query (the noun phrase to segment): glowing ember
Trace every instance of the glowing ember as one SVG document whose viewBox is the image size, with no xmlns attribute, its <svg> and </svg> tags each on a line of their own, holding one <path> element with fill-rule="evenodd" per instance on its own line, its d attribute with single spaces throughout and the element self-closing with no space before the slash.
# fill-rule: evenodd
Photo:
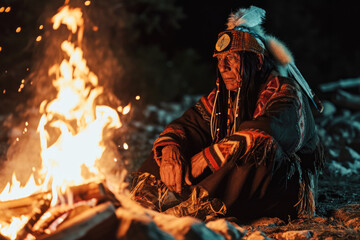
<svg viewBox="0 0 360 240">
<path fill-rule="evenodd" d="M 128 114 L 129 113 L 131 108 L 131 104 L 129 103 L 128 105 L 123 108 L 122 113 L 124 115 Z"/>
<path fill-rule="evenodd" d="M 123 148 L 126 150 L 128 150 L 129 147 L 127 143 L 126 142 L 123 144 Z"/>
</svg>

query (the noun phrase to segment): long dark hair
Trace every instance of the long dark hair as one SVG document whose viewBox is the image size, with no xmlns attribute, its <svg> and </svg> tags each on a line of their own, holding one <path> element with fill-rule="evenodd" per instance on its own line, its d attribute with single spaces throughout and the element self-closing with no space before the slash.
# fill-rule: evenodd
<svg viewBox="0 0 360 240">
<path fill-rule="evenodd" d="M 262 66 L 261 66 L 259 56 L 255 53 L 247 51 L 240 51 L 240 62 L 242 70 L 242 84 L 238 101 L 239 114 L 236 120 L 237 120 L 236 126 L 238 126 L 244 121 L 251 120 L 255 109 L 260 87 L 267 79 L 271 72 L 275 67 L 275 65 L 271 59 L 266 56 L 264 58 Z M 222 140 L 226 135 L 227 125 L 228 91 L 219 71 L 218 69 L 219 87 L 219 94 L 216 103 L 216 113 L 218 113 L 216 123 L 216 128 L 219 129 L 217 138 Z M 258 66 L 262 67 L 259 71 Z"/>
</svg>

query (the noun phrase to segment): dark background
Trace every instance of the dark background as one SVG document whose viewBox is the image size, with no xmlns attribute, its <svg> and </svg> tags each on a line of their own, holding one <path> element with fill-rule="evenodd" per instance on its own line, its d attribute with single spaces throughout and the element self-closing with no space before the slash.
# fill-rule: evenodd
<svg viewBox="0 0 360 240">
<path fill-rule="evenodd" d="M 253 5 L 264 8 L 267 12 L 265 21 L 263 25 L 266 32 L 277 37 L 285 43 L 293 53 L 296 64 L 313 89 L 323 98 L 329 97 L 317 91 L 319 84 L 346 78 L 359 77 L 360 50 L 357 30 L 359 25 L 358 14 L 358 7 L 349 1 L 321 0 L 313 1 L 309 0 L 301 1 L 290 0 L 270 1 L 206 1 L 180 0 L 93 0 L 88 8 L 83 5 L 84 1 L 74 0 L 69 4 L 83 8 L 86 21 L 84 51 L 90 67 L 115 93 L 121 100 L 128 101 L 138 94 L 142 96 L 144 101 L 154 103 L 162 101 L 176 101 L 186 94 L 205 94 L 211 90 L 215 81 L 215 64 L 212 53 L 218 33 L 225 29 L 226 19 L 230 12 L 242 7 Z M 40 92 L 33 89 L 35 85 L 52 85 L 44 80 L 44 71 L 40 74 L 39 67 L 46 68 L 53 60 L 48 48 L 55 37 L 49 19 L 64 2 L 57 0 L 50 1 L 42 0 L 8 0 L 0 2 L 0 8 L 10 6 L 12 11 L 0 13 L 0 45 L 3 49 L 0 53 L 0 91 L 1 111 L 9 110 L 7 103 L 13 100 L 20 101 Z M 17 92 L 24 78 L 25 86 L 22 92 Z M 34 41 L 39 34 L 44 38 L 41 42 Z M 23 28 L 19 34 L 14 31 L 19 26 Z M 45 25 L 43 30 L 37 29 L 40 24 Z M 97 26 L 99 30 L 93 31 L 92 26 Z"/>
</svg>

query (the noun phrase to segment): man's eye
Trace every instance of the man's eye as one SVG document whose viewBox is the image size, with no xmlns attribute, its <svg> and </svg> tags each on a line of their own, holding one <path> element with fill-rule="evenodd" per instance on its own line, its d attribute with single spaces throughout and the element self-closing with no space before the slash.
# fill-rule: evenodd
<svg viewBox="0 0 360 240">
<path fill-rule="evenodd" d="M 228 60 L 229 60 L 233 61 L 237 59 L 236 56 L 230 55 L 232 56 L 228 56 Z"/>
</svg>

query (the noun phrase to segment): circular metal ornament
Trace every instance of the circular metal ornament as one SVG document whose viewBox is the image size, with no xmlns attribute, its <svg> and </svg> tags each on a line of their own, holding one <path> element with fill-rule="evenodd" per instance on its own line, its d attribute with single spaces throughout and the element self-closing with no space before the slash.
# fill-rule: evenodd
<svg viewBox="0 0 360 240">
<path fill-rule="evenodd" d="M 229 44 L 231 40 L 230 36 L 227 34 L 223 34 L 218 40 L 216 44 L 216 51 L 220 52 L 221 51 L 225 49 Z"/>
</svg>

